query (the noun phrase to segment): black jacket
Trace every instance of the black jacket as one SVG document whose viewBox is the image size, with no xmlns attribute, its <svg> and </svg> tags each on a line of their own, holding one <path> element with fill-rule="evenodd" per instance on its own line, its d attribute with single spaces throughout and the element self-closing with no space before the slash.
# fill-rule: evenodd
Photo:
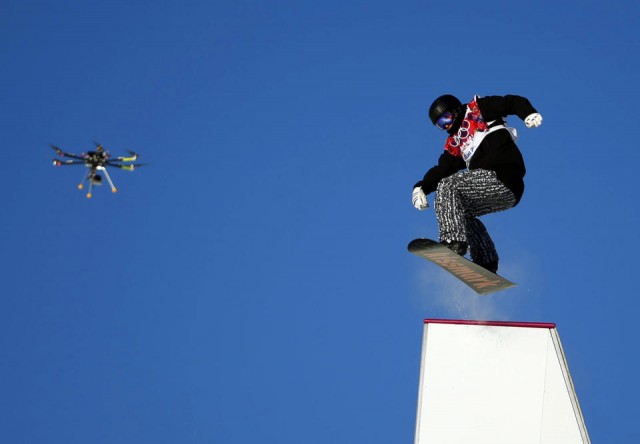
<svg viewBox="0 0 640 444">
<path fill-rule="evenodd" d="M 518 204 L 524 191 L 524 178 L 526 171 L 523 158 L 509 131 L 505 129 L 498 129 L 486 135 L 471 158 L 468 169 L 483 169 L 495 171 L 498 179 L 514 193 Z M 506 115 L 516 115 L 523 120 L 531 114 L 537 112 L 526 98 L 514 95 L 490 96 L 477 99 L 477 104 L 484 122 L 496 121 L 495 124 L 502 124 Z M 460 155 L 455 155 L 445 150 L 438 160 L 438 164 L 427 171 L 422 181 L 418 182 L 415 186 L 420 186 L 426 194 L 436 191 L 438 184 L 440 180 L 468 167 Z M 449 132 L 452 136 L 457 132 L 464 116 L 464 109 Z"/>
</svg>

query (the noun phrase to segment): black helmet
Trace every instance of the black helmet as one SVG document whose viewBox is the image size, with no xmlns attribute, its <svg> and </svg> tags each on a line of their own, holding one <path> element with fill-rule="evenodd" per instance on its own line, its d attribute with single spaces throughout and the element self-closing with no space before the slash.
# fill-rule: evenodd
<svg viewBox="0 0 640 444">
<path fill-rule="evenodd" d="M 432 103 L 429 109 L 429 115 L 431 122 L 435 125 L 437 120 L 444 112 L 448 111 L 452 111 L 462 105 L 459 99 L 452 95 L 447 94 L 439 97 Z"/>
</svg>

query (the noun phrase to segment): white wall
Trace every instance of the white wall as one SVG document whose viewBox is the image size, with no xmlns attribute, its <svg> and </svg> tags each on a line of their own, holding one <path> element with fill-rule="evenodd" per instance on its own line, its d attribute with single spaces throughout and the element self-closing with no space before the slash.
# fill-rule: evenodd
<svg viewBox="0 0 640 444">
<path fill-rule="evenodd" d="M 415 443 L 421 444 L 454 443 L 495 444 L 568 444 L 589 442 L 554 324 L 496 324 L 452 323 L 448 321 L 425 321 Z"/>
</svg>

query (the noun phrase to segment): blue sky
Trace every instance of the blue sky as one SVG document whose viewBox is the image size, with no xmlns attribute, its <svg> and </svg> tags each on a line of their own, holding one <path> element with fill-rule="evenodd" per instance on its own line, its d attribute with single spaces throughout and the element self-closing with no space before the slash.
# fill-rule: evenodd
<svg viewBox="0 0 640 444">
<path fill-rule="evenodd" d="M 635 1 L 593 2 L 429 2 L 299 1 L 62 2 L 5 0 L 0 6 L 3 162 L 0 168 L 2 248 L 0 312 L 0 441 L 14 443 L 350 443 L 411 443 L 414 432 L 423 318 L 556 322 L 592 442 L 636 443 L 640 437 L 635 416 L 638 391 L 636 254 L 638 246 L 636 115 L 640 9 Z M 430 101 L 445 92 L 459 96 L 517 94 L 528 97 L 545 119 L 541 128 L 529 130 L 513 116 L 528 169 L 524 199 L 514 210 L 484 218 L 502 256 L 501 273 L 520 284 L 516 289 L 480 298 L 436 267 L 405 252 L 409 239 L 438 235 L 433 211 L 419 212 L 411 206 L 411 188 L 442 152 L 443 135 L 427 121 Z M 90 150 L 95 139 L 117 155 L 134 149 L 149 166 L 134 172 L 111 171 L 119 193 L 102 186 L 89 201 L 77 187 L 83 168 L 53 168 L 49 142 L 75 153 Z"/>
</svg>

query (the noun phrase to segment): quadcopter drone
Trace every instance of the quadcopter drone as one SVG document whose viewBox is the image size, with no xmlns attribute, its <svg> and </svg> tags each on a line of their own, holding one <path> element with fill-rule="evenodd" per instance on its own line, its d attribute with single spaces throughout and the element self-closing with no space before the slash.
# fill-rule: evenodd
<svg viewBox="0 0 640 444">
<path fill-rule="evenodd" d="M 124 156 L 113 158 L 110 155 L 100 144 L 96 143 L 96 149 L 79 155 L 68 153 L 53 145 L 51 146 L 59 156 L 70 158 L 66 160 L 53 159 L 53 166 L 74 165 L 83 165 L 89 169 L 77 189 L 83 189 L 86 181 L 89 183 L 89 189 L 86 197 L 91 199 L 92 193 L 93 185 L 102 185 L 102 177 L 98 172 L 103 173 L 107 180 L 113 193 L 118 192 L 112 181 L 106 168 L 108 166 L 130 171 L 133 171 L 135 167 L 139 167 L 143 164 L 139 164 L 131 163 L 137 160 L 138 154 L 128 150 L 129 156 Z"/>
</svg>

